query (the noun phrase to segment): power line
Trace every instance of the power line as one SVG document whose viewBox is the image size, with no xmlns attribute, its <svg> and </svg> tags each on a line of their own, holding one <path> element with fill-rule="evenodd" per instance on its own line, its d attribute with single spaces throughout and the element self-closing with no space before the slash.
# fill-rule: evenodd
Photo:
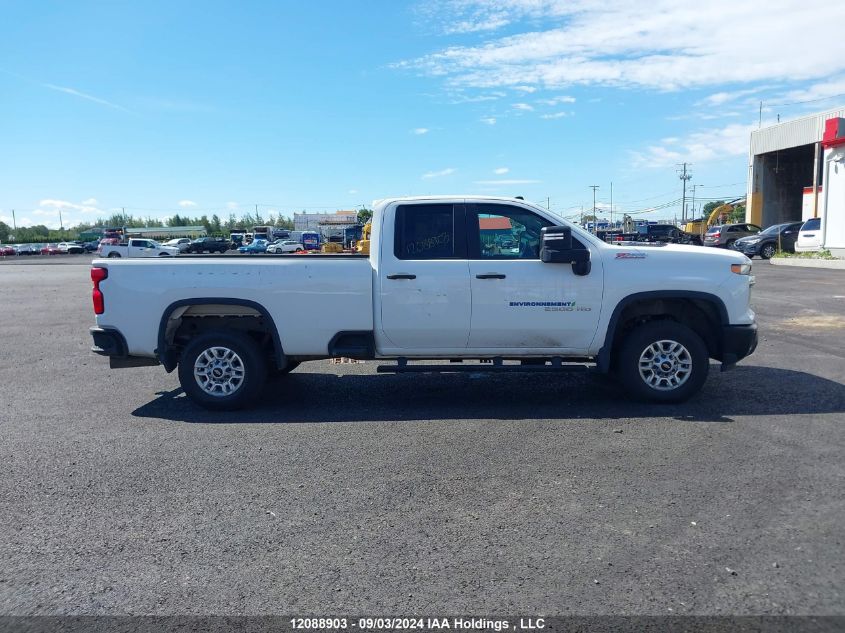
<svg viewBox="0 0 845 633">
<path fill-rule="evenodd" d="M 845 97 L 845 93 L 839 93 L 841 94 L 832 95 L 825 97 L 816 98 L 807 100 L 776 104 L 766 104 L 767 107 L 783 107 L 795 105 L 799 105 L 809 103 L 813 103 L 817 102 L 841 97 Z M 761 100 L 761 104 L 763 103 Z"/>
</svg>

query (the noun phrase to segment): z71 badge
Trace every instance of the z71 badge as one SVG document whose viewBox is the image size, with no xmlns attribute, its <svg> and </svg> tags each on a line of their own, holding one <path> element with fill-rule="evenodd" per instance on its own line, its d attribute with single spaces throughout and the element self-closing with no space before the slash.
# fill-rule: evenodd
<svg viewBox="0 0 845 633">
<path fill-rule="evenodd" d="M 643 253 L 633 252 L 621 252 L 616 254 L 616 259 L 642 259 L 647 257 L 647 255 Z"/>
</svg>

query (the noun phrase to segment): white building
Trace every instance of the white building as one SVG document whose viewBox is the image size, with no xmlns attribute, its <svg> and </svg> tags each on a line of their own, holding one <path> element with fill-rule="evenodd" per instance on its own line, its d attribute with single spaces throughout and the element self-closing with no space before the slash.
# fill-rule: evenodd
<svg viewBox="0 0 845 633">
<path fill-rule="evenodd" d="M 815 217 L 822 217 L 823 246 L 837 256 L 845 256 L 845 107 L 762 128 L 751 133 L 746 214 L 746 221 L 766 227 L 776 223 L 805 220 Z"/>
<path fill-rule="evenodd" d="M 322 231 L 321 227 L 334 227 L 343 228 L 357 224 L 357 211 L 338 211 L 334 213 L 294 213 L 294 230 L 301 231 L 313 230 L 314 231 Z"/>
</svg>

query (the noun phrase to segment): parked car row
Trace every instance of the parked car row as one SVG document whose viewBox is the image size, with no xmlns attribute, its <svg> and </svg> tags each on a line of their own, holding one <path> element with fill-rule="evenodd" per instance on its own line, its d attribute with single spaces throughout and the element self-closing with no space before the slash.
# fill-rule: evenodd
<svg viewBox="0 0 845 633">
<path fill-rule="evenodd" d="M 806 221 L 789 222 L 772 225 L 764 230 L 756 225 L 747 223 L 727 224 L 710 227 L 704 237 L 704 246 L 731 248 L 739 251 L 750 257 L 759 256 L 763 259 L 771 259 L 778 251 L 791 252 L 807 252 L 821 250 L 821 218 L 812 218 Z"/>
<path fill-rule="evenodd" d="M 79 254 L 87 252 L 94 252 L 97 248 L 97 242 L 87 242 L 75 241 L 73 242 L 47 243 L 13 244 L 0 245 L 0 256 L 54 255 L 65 254 Z"/>
</svg>

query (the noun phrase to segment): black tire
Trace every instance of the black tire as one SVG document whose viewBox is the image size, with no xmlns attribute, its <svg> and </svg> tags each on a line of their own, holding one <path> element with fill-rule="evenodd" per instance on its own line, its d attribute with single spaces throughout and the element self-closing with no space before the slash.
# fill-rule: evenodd
<svg viewBox="0 0 845 633">
<path fill-rule="evenodd" d="M 725 248 L 730 249 L 734 249 L 734 244 L 736 240 L 734 239 L 730 239 L 732 240 L 728 240 L 725 245 Z"/>
<path fill-rule="evenodd" d="M 171 255 L 168 253 L 161 253 L 157 256 L 162 257 L 168 257 Z"/>
<path fill-rule="evenodd" d="M 775 245 L 773 243 L 769 243 L 762 246 L 760 250 L 760 255 L 762 259 L 771 259 L 775 255 L 776 251 Z"/>
<path fill-rule="evenodd" d="M 202 334 L 191 340 L 183 351 L 179 361 L 178 372 L 180 383 L 187 396 L 197 404 L 207 409 L 216 410 L 236 410 L 252 404 L 261 393 L 267 377 L 267 365 L 257 343 L 245 333 L 232 330 L 217 330 Z M 220 361 L 220 366 L 209 370 L 210 363 L 200 361 L 199 366 L 207 371 L 204 389 L 200 383 L 203 378 L 195 376 L 195 367 L 202 356 L 206 360 L 213 358 Z M 226 351 L 211 352 L 211 348 L 221 348 Z M 211 371 L 220 371 L 219 375 L 211 377 Z M 233 390 L 227 393 L 233 382 L 237 383 Z"/>
<path fill-rule="evenodd" d="M 692 330 L 686 326 L 671 320 L 657 320 L 643 324 L 627 334 L 619 348 L 615 365 L 618 377 L 624 389 L 635 399 L 650 402 L 673 403 L 685 401 L 700 390 L 706 380 L 709 369 L 708 351 L 702 339 Z M 641 359 L 645 358 L 644 363 L 648 363 L 652 347 L 667 350 L 671 347 L 666 341 L 681 345 L 683 351 L 670 354 L 665 362 L 674 365 L 666 368 L 666 377 L 662 375 L 663 365 L 658 367 L 659 357 L 652 356 L 655 366 L 644 365 L 641 370 Z M 689 362 L 689 371 L 683 371 L 683 366 Z M 677 386 L 672 386 L 672 382 L 678 382 Z"/>
<path fill-rule="evenodd" d="M 121 256 L 121 254 L 116 252 L 111 252 L 110 254 L 109 252 L 108 258 L 120 258 Z"/>
</svg>

